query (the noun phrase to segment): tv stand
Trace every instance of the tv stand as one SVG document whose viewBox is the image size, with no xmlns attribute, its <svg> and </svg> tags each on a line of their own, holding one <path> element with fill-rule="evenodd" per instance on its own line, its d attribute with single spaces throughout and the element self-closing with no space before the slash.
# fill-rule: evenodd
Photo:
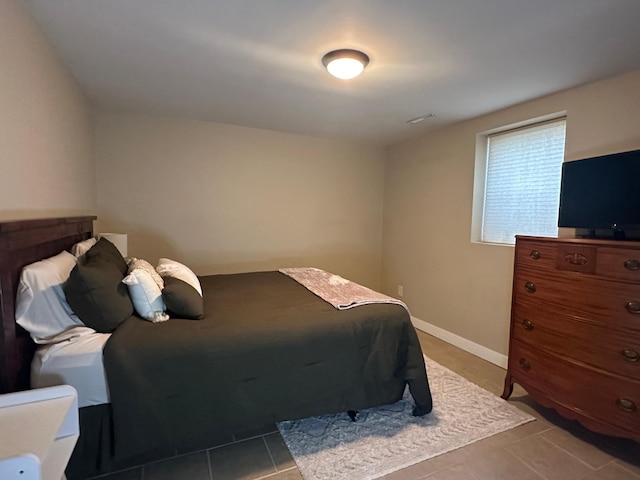
<svg viewBox="0 0 640 480">
<path fill-rule="evenodd" d="M 506 399 L 511 395 L 514 383 L 518 383 L 540 404 L 553 408 L 565 417 L 577 420 L 589 429 L 606 434 L 630 438 L 640 442 L 640 242 L 584 239 L 562 239 L 516 236 L 516 243 L 508 367 L 502 397 Z"/>
<path fill-rule="evenodd" d="M 626 236 L 625 231 L 623 228 L 616 224 L 613 224 L 611 228 L 614 240 L 625 240 Z"/>
<path fill-rule="evenodd" d="M 622 227 L 614 223 L 610 228 L 597 229 L 595 228 L 579 228 L 576 232 L 576 238 L 585 239 L 590 239 L 613 240 L 619 241 L 632 240 L 636 241 L 640 239 L 638 236 L 638 231 L 633 230 L 633 229 L 628 232 Z"/>
</svg>

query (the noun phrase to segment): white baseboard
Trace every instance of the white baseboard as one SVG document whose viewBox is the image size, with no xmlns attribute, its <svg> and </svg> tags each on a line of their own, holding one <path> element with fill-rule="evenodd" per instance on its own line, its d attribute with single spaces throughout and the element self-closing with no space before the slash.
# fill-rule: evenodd
<svg viewBox="0 0 640 480">
<path fill-rule="evenodd" d="M 502 368 L 507 368 L 508 357 L 462 337 L 436 326 L 412 316 L 411 319 L 414 327 L 466 351 Z"/>
</svg>

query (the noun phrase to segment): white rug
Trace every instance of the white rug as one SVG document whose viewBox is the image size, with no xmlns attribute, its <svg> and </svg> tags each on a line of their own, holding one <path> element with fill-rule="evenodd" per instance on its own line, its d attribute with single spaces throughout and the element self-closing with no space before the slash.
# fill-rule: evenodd
<svg viewBox="0 0 640 480">
<path fill-rule="evenodd" d="M 424 417 L 413 417 L 411 413 L 413 405 L 407 389 L 402 400 L 392 405 L 363 410 L 358 415 L 357 422 L 351 422 L 346 413 L 315 417 L 294 421 L 279 422 L 278 427 L 299 469 L 305 480 L 371 480 L 496 434 L 533 420 L 533 417 L 439 364 L 425 357 L 434 406 L 433 411 Z"/>
</svg>

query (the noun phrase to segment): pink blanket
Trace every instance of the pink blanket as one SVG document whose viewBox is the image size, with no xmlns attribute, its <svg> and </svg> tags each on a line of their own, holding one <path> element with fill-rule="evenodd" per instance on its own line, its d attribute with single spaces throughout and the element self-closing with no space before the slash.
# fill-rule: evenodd
<svg viewBox="0 0 640 480">
<path fill-rule="evenodd" d="M 295 280 L 313 293 L 332 305 L 337 309 L 344 310 L 361 305 L 377 303 L 392 303 L 402 305 L 408 312 L 408 307 L 401 301 L 368 288 L 321 269 L 310 267 L 301 267 L 299 268 L 283 268 L 278 271 L 284 274 Z"/>
</svg>

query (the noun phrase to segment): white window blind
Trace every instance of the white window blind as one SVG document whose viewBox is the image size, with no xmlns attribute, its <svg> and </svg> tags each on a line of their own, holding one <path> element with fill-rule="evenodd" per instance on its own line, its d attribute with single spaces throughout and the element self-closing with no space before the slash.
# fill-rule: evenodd
<svg viewBox="0 0 640 480">
<path fill-rule="evenodd" d="M 481 235 L 481 242 L 515 244 L 515 235 L 557 236 L 558 230 L 557 224 L 562 163 L 564 158 L 565 130 L 566 121 L 563 119 L 488 136 L 487 162 Z"/>
</svg>

